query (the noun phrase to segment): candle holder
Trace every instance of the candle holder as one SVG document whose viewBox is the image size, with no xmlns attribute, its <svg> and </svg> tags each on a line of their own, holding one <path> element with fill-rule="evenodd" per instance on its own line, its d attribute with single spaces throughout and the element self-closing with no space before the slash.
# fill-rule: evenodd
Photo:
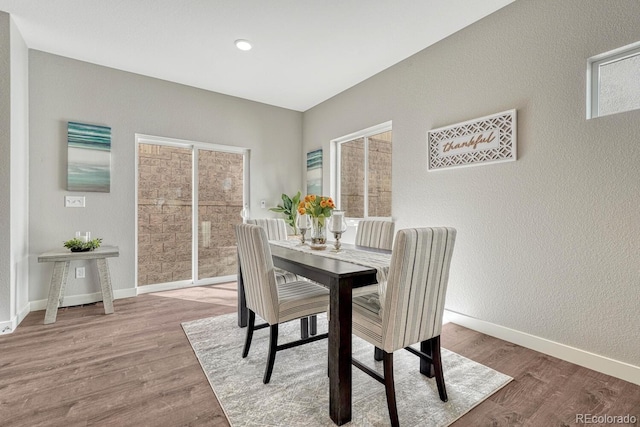
<svg viewBox="0 0 640 427">
<path fill-rule="evenodd" d="M 331 251 L 336 253 L 341 252 L 341 245 L 340 241 L 342 234 L 346 231 L 347 227 L 344 217 L 345 211 L 335 210 L 332 212 L 330 230 L 333 233 L 335 241 L 334 242 L 334 249 Z"/>
<path fill-rule="evenodd" d="M 342 231 L 338 232 L 335 231 L 333 232 L 335 241 L 334 244 L 334 249 L 331 251 L 337 253 L 341 252 L 341 245 L 340 240 L 341 236 L 343 233 Z"/>
<path fill-rule="evenodd" d="M 299 231 L 301 236 L 300 239 L 300 245 L 304 245 L 306 242 L 305 237 L 306 233 L 311 227 L 311 220 L 308 214 L 301 215 L 303 214 L 298 214 L 296 217 L 296 226 Z"/>
<path fill-rule="evenodd" d="M 76 239 L 79 239 L 81 242 L 86 243 L 90 241 L 90 232 L 84 232 L 76 231 L 75 234 Z"/>
</svg>

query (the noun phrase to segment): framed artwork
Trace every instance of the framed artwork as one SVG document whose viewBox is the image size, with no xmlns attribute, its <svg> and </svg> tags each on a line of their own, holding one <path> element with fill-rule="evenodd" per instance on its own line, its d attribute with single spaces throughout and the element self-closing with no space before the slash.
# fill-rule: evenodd
<svg viewBox="0 0 640 427">
<path fill-rule="evenodd" d="M 428 131 L 427 137 L 428 141 L 428 170 L 431 171 L 454 167 L 468 166 L 516 160 L 516 109 Z"/>
<path fill-rule="evenodd" d="M 307 153 L 307 194 L 311 194 L 322 195 L 322 162 L 323 152 L 321 148 Z"/>
<path fill-rule="evenodd" d="M 67 182 L 67 191 L 73 191 L 110 192 L 110 165 L 111 127 L 100 126 L 73 122 L 68 122 L 68 139 L 67 143 L 68 153 Z"/>
</svg>

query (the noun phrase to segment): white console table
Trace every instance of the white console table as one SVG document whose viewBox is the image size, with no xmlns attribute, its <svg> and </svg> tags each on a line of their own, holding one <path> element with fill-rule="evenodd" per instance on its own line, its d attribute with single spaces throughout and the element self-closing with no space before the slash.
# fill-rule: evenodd
<svg viewBox="0 0 640 427">
<path fill-rule="evenodd" d="M 115 246 L 102 246 L 92 251 L 82 252 L 72 252 L 65 248 L 58 249 L 43 253 L 38 258 L 38 262 L 54 262 L 54 268 L 50 284 L 49 292 L 44 324 L 54 323 L 56 321 L 57 311 L 63 300 L 69 269 L 70 261 L 83 260 L 95 260 L 98 269 L 99 277 L 103 299 L 105 314 L 110 314 L 114 312 L 113 301 L 113 293 L 107 261 L 107 257 L 119 257 L 119 249 Z"/>
</svg>

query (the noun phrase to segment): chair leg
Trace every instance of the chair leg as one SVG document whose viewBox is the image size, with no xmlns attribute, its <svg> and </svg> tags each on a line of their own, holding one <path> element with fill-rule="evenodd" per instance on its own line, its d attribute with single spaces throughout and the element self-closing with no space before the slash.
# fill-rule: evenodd
<svg viewBox="0 0 640 427">
<path fill-rule="evenodd" d="M 244 347 L 242 355 L 242 358 L 246 358 L 248 354 L 250 347 L 254 330 L 255 322 L 255 313 L 251 310 L 248 309 L 248 318 L 246 336 Z"/>
<path fill-rule="evenodd" d="M 301 332 L 300 330 L 301 339 L 305 339 L 309 337 L 309 321 L 308 323 L 309 318 L 307 317 L 303 317 L 305 318 L 300 318 L 300 324 Z"/>
<path fill-rule="evenodd" d="M 420 358 L 420 373 L 428 377 L 429 378 L 433 378 L 435 375 L 434 367 L 432 362 L 426 359 Z M 423 341 L 420 344 L 420 351 L 433 359 L 432 350 L 432 343 L 433 338 L 429 340 Z"/>
<path fill-rule="evenodd" d="M 384 380 L 388 409 L 392 427 L 398 427 L 399 425 L 394 382 L 393 365 L 393 353 L 388 353 L 381 350 L 383 355 Z"/>
<path fill-rule="evenodd" d="M 270 325 L 270 337 L 267 364 L 263 380 L 264 385 L 265 384 L 269 383 L 273 368 L 276 354 L 277 350 L 278 332 L 278 324 Z"/>
<path fill-rule="evenodd" d="M 447 396 L 443 373 L 441 355 L 440 336 L 436 336 L 430 340 L 432 353 L 433 363 L 439 396 L 443 402 L 447 402 L 448 398 Z"/>
<path fill-rule="evenodd" d="M 383 359 L 383 350 L 377 347 L 374 347 L 374 360 L 378 361 L 382 361 Z"/>
</svg>

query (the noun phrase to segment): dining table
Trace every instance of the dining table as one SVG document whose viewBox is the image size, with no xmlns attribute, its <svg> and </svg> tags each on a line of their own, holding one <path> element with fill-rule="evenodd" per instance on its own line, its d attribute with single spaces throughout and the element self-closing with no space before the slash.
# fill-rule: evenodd
<svg viewBox="0 0 640 427">
<path fill-rule="evenodd" d="M 329 288 L 330 294 L 329 315 L 331 320 L 328 327 L 329 414 L 332 420 L 337 426 L 350 422 L 352 414 L 352 289 L 377 283 L 381 277 L 385 278 L 390 263 L 391 251 L 367 248 L 343 243 L 340 252 L 335 252 L 330 244 L 323 250 L 314 250 L 295 241 L 270 241 L 270 245 L 274 266 L 307 278 Z M 238 261 L 238 325 L 243 328 L 247 323 L 247 311 L 240 263 Z"/>
</svg>

